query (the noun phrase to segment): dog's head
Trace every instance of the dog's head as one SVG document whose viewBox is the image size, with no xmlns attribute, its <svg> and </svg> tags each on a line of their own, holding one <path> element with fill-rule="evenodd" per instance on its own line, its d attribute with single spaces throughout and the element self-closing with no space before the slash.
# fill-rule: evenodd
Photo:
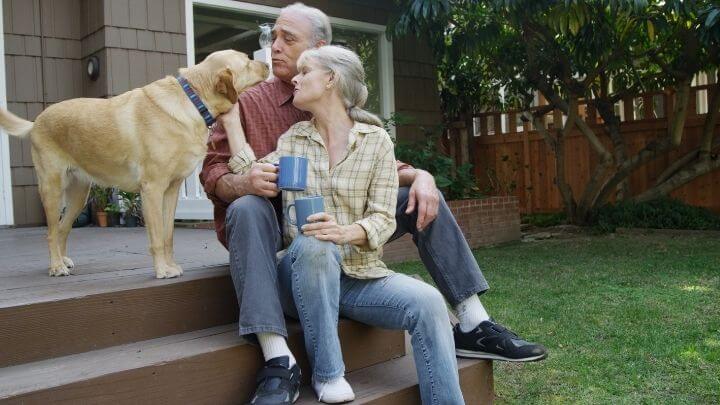
<svg viewBox="0 0 720 405">
<path fill-rule="evenodd" d="M 266 79 L 269 73 L 269 66 L 263 62 L 251 60 L 245 53 L 233 50 L 224 50 L 211 53 L 200 63 L 190 68 L 180 70 L 181 75 L 185 76 L 195 87 L 203 87 L 202 92 L 205 99 L 215 106 L 219 113 L 227 111 L 237 100 L 240 93 Z M 203 84 L 195 83 L 194 77 L 202 77 Z M 212 96 L 217 96 L 219 100 L 209 100 L 216 98 Z"/>
</svg>

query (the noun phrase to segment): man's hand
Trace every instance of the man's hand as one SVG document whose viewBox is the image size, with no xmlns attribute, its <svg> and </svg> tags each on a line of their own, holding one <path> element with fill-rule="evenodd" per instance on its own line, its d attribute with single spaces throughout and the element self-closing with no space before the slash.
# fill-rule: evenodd
<svg viewBox="0 0 720 405">
<path fill-rule="evenodd" d="M 230 173 L 221 177 L 216 188 L 216 195 L 222 200 L 229 203 L 242 196 L 247 195 L 256 195 L 269 198 L 276 197 L 279 192 L 276 182 L 278 177 L 277 172 L 277 167 L 271 164 L 259 163 L 254 163 L 249 172 L 243 175 Z"/>
<path fill-rule="evenodd" d="M 409 191 L 409 196 L 406 214 L 411 214 L 417 208 L 418 216 L 416 226 L 419 232 L 423 230 L 436 218 L 438 214 L 440 195 L 439 191 L 436 186 L 433 176 L 429 173 L 425 171 L 416 169 L 416 174 Z"/>
<path fill-rule="evenodd" d="M 279 190 L 277 185 L 278 173 L 278 168 L 272 164 L 262 163 L 254 163 L 251 169 L 245 176 L 247 183 L 247 194 L 251 194 L 270 198 L 278 196 Z"/>
<path fill-rule="evenodd" d="M 347 244 L 361 244 L 365 242 L 367 238 L 364 230 L 361 226 L 356 224 L 348 225 L 338 225 L 334 217 L 323 212 L 310 215 L 307 219 L 309 223 L 300 228 L 304 236 L 313 236 L 322 241 L 330 241 L 338 245 Z"/>
</svg>

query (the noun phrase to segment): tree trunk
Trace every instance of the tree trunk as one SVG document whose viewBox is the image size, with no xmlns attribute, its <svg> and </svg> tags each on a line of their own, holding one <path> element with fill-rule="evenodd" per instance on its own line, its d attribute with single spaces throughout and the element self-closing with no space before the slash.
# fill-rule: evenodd
<svg viewBox="0 0 720 405">
<path fill-rule="evenodd" d="M 613 155 L 616 168 L 622 165 L 626 162 L 627 158 L 625 141 L 620 130 L 620 120 L 614 111 L 614 105 L 611 100 L 604 98 L 595 99 L 595 104 L 605 124 L 604 128 L 612 142 L 613 146 Z M 628 183 L 626 177 L 616 185 L 614 189 L 616 201 L 623 201 L 628 195 Z"/>
<path fill-rule="evenodd" d="M 682 136 L 684 132 L 688 109 L 688 104 L 690 96 L 690 92 L 691 78 L 683 80 L 676 86 L 675 101 L 673 105 L 673 112 L 669 119 L 668 134 L 671 139 L 674 146 L 679 146 L 682 142 Z"/>
<path fill-rule="evenodd" d="M 689 98 L 690 88 L 690 81 L 684 80 L 679 83 L 676 90 L 676 99 L 673 105 L 673 113 L 668 118 L 668 131 L 666 135 L 660 139 L 651 142 L 636 154 L 619 165 L 617 170 L 604 184 L 601 192 L 593 203 L 593 205 L 598 205 L 603 203 L 616 191 L 616 187 L 628 178 L 634 170 L 646 163 L 659 157 L 679 144 L 682 140 L 687 112 L 687 106 Z"/>
<path fill-rule="evenodd" d="M 699 154 L 701 159 L 707 158 L 709 155 L 713 146 L 713 140 L 718 120 L 720 117 L 720 84 L 717 84 L 707 91 L 711 97 L 705 122 L 703 126 L 702 136 Z"/>
<path fill-rule="evenodd" d="M 565 173 L 565 142 L 564 135 L 570 132 L 574 126 L 576 121 L 568 119 L 565 126 L 562 130 L 556 130 L 557 137 L 553 138 L 546 128 L 543 118 L 544 112 L 539 110 L 531 117 L 534 125 L 554 154 L 556 159 L 556 175 L 555 183 L 559 190 L 563 201 L 564 209 L 568 219 L 574 224 L 577 213 L 577 204 L 574 198 L 570 185 L 567 183 Z"/>
</svg>

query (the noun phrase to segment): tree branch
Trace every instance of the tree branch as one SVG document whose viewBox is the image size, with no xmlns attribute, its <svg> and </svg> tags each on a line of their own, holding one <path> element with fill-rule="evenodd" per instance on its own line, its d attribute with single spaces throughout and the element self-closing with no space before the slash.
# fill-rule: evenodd
<svg viewBox="0 0 720 405">
<path fill-rule="evenodd" d="M 652 141 L 634 156 L 620 165 L 613 176 L 609 178 L 601 188 L 601 191 L 592 203 L 594 207 L 599 202 L 603 202 L 607 200 L 618 184 L 628 177 L 630 173 L 638 167 L 657 157 L 674 146 L 668 137 Z"/>
<path fill-rule="evenodd" d="M 698 157 L 698 149 L 695 149 L 684 156 L 680 158 L 675 161 L 662 172 L 655 181 L 653 187 L 660 185 L 666 181 L 674 175 L 680 170 Z"/>
<path fill-rule="evenodd" d="M 569 219 L 575 217 L 576 205 L 570 185 L 567 183 L 565 174 L 564 137 L 566 133 L 569 133 L 570 128 L 573 124 L 568 120 L 565 126 L 562 130 L 557 130 L 557 139 L 553 137 L 545 127 L 542 117 L 546 113 L 540 114 L 536 113 L 531 116 L 533 124 L 537 130 L 543 137 L 545 141 L 552 150 L 556 161 L 556 171 L 557 175 L 555 181 L 562 198 Z"/>
<path fill-rule="evenodd" d="M 713 159 L 708 159 L 697 161 L 692 165 L 678 172 L 664 182 L 636 196 L 633 200 L 639 202 L 649 201 L 666 195 L 672 191 L 711 171 L 720 168 L 720 158 L 716 157 Z"/>
<path fill-rule="evenodd" d="M 708 112 L 706 116 L 703 128 L 699 154 L 701 158 L 705 158 L 709 155 L 712 145 L 715 131 L 720 113 L 720 84 L 718 84 L 716 79 L 716 83 L 713 87 L 715 92 L 711 92 L 709 88 L 707 93 L 712 93 L 712 97 L 708 107 Z"/>
<path fill-rule="evenodd" d="M 570 97 L 570 104 L 569 108 L 568 117 L 564 126 L 562 130 L 562 136 L 564 137 L 568 136 L 571 131 L 575 128 L 576 124 L 576 119 L 578 116 L 578 99 L 575 97 Z"/>
<path fill-rule="evenodd" d="M 684 79 L 678 84 L 675 96 L 675 102 L 673 107 L 673 111 L 668 128 L 668 135 L 674 146 L 680 145 L 684 131 L 685 123 L 687 116 L 687 110 L 689 99 L 691 79 Z"/>
<path fill-rule="evenodd" d="M 576 114 L 574 120 L 578 128 L 588 140 L 593 148 L 600 156 L 601 160 L 612 159 L 612 156 L 585 121 Z M 570 106 L 553 91 L 549 85 L 542 83 L 535 83 L 538 84 L 538 89 L 556 106 L 568 116 L 570 111 Z"/>
<path fill-rule="evenodd" d="M 542 115 L 532 114 L 530 117 L 535 128 L 543 137 L 545 141 L 556 155 L 558 147 L 556 139 L 552 137 L 545 127 L 544 120 L 542 119 Z"/>
</svg>

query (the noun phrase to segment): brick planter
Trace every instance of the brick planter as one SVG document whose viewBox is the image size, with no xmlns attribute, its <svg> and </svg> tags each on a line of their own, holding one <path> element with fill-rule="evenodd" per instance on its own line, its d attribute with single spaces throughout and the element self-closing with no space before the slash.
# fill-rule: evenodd
<svg viewBox="0 0 720 405">
<path fill-rule="evenodd" d="M 491 197 L 480 199 L 448 201 L 449 206 L 471 248 L 493 245 L 520 239 L 520 232 L 519 199 L 514 196 L 504 196 L 502 197 Z M 399 262 L 411 260 L 419 260 L 416 248 L 410 235 L 406 235 L 401 238 L 385 246 L 383 260 L 388 263 Z"/>
</svg>

